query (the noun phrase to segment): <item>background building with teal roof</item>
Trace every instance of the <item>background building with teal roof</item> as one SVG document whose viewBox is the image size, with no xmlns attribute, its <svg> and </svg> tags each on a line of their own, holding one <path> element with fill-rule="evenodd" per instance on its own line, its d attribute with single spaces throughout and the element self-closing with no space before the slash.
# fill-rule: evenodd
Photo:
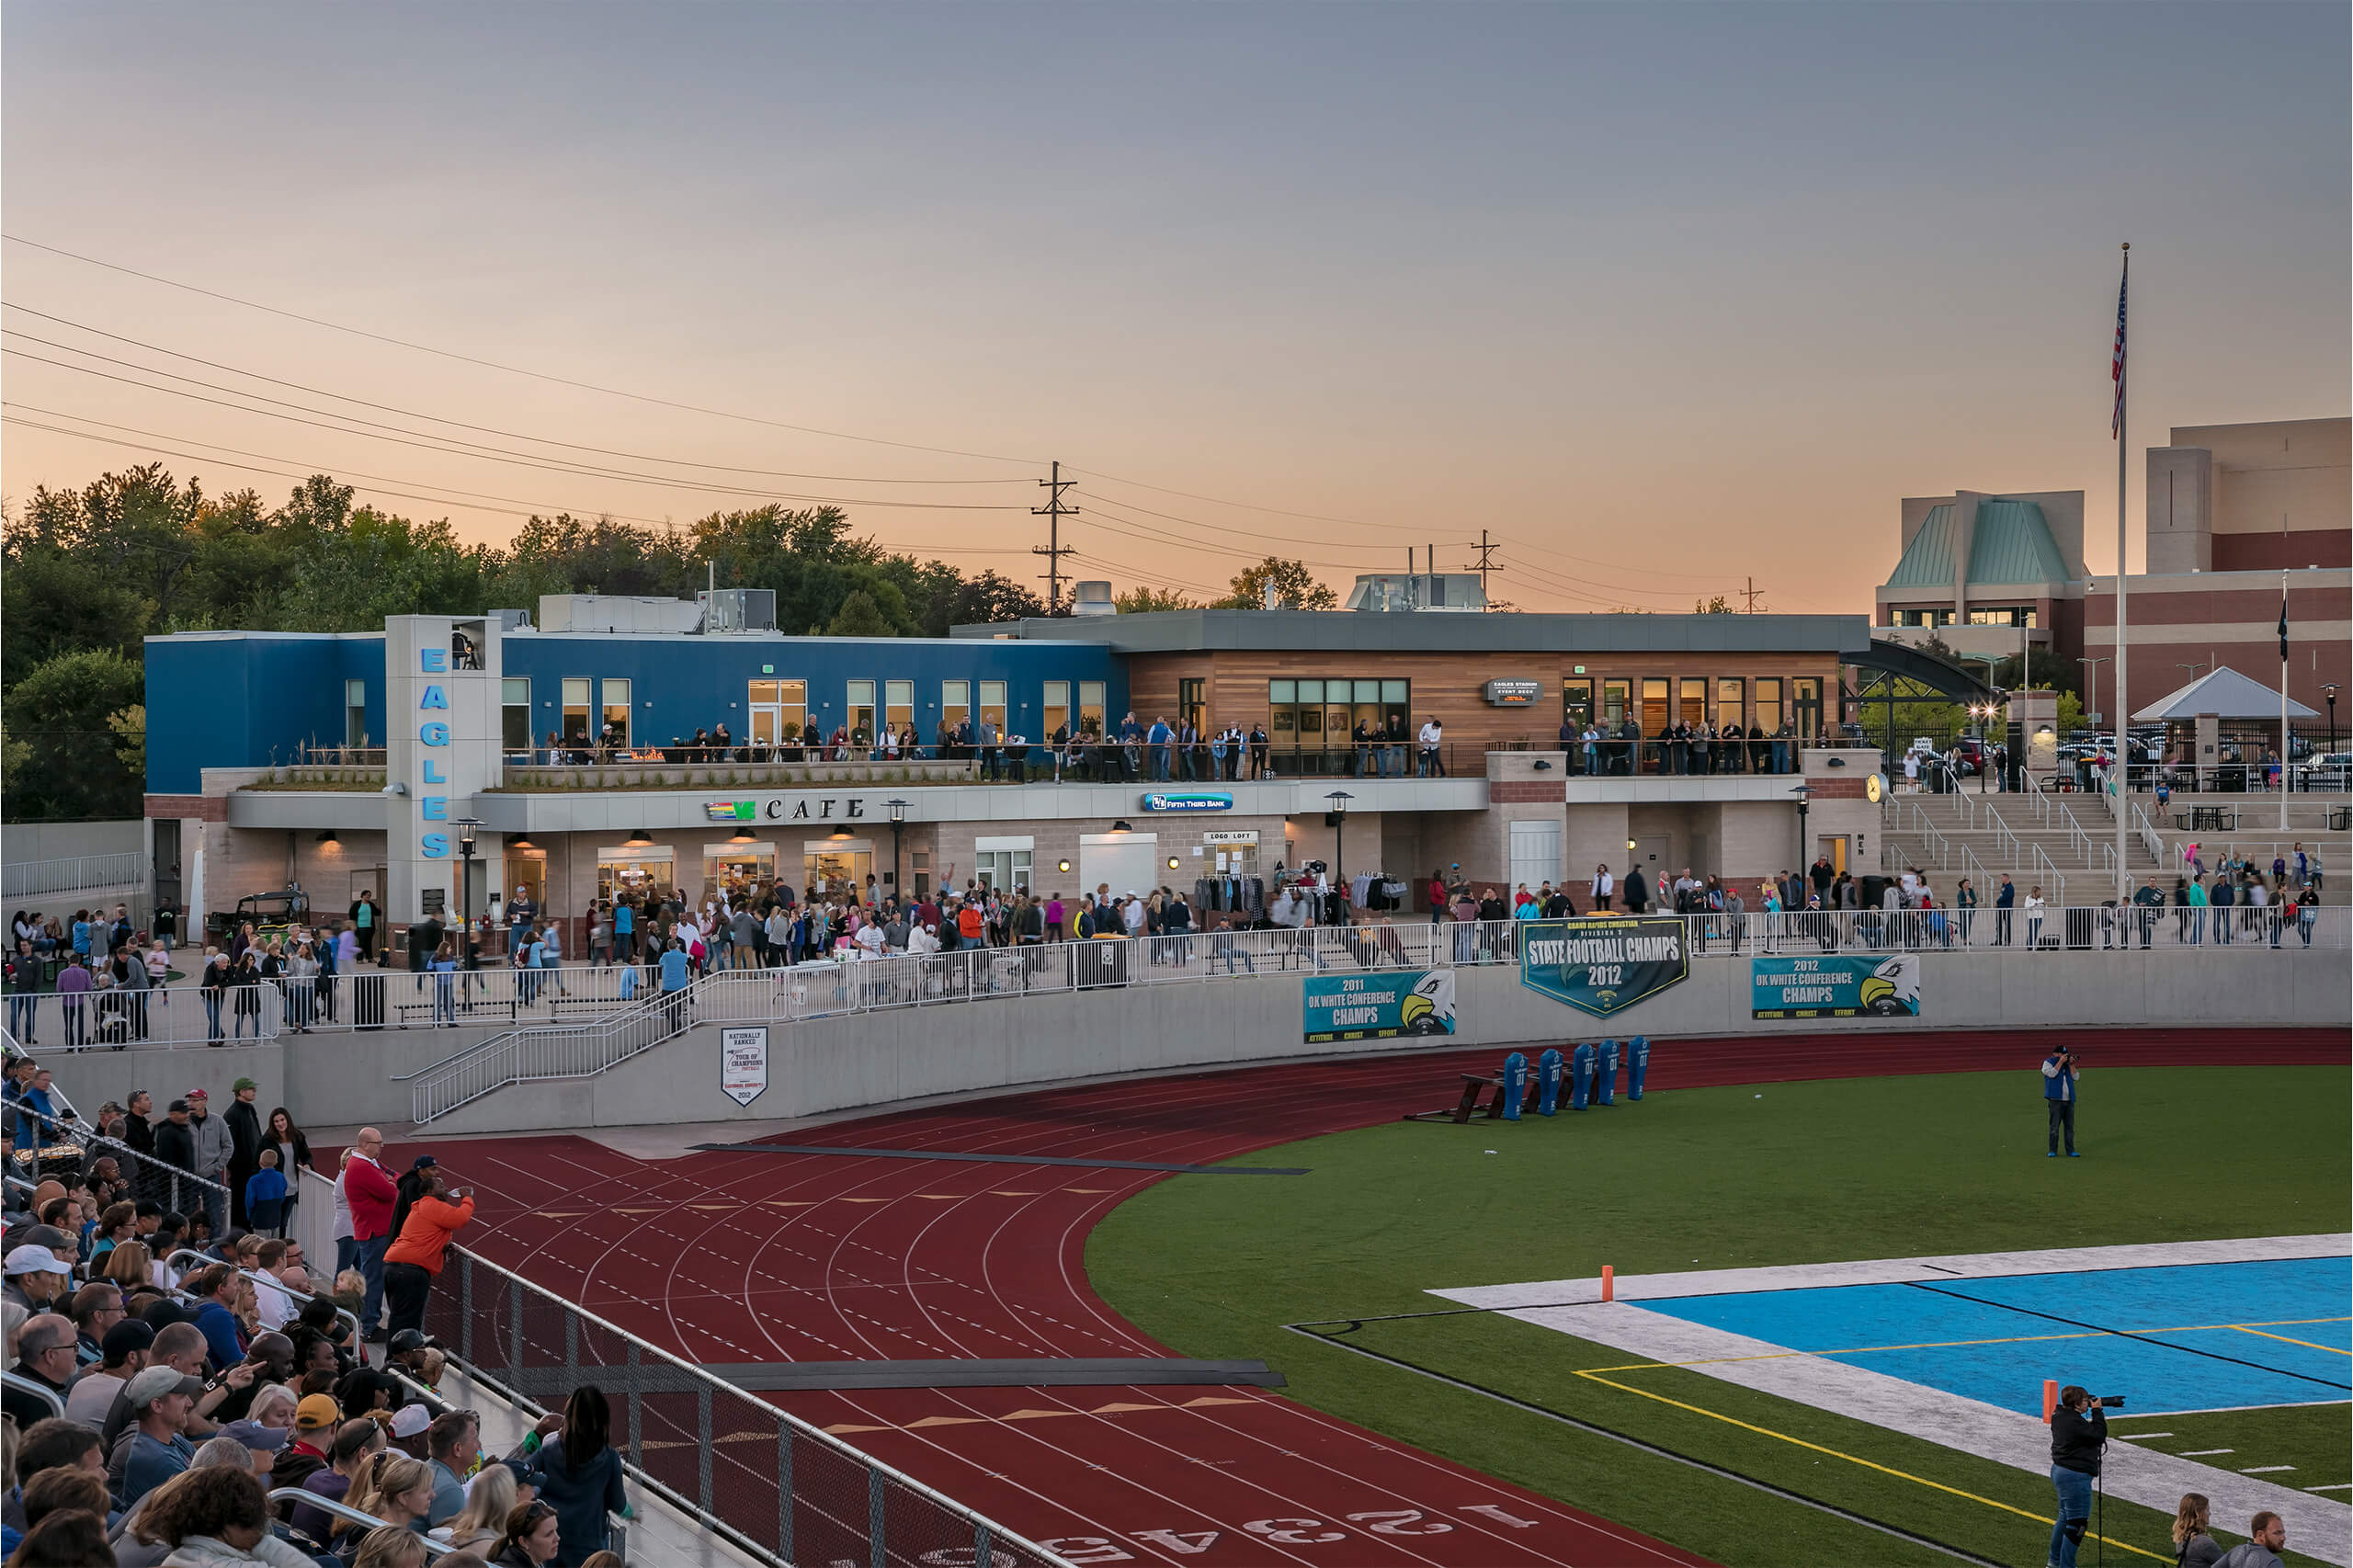
<svg viewBox="0 0 2353 1568">
<path fill-rule="evenodd" d="M 2080 647 L 2081 608 L 2086 574 L 2083 561 L 2084 496 L 2081 491 L 2008 494 L 1961 491 L 1949 496 L 1905 498 L 1902 503 L 1901 548 L 1898 562 L 1876 594 L 1875 635 L 1919 643 L 1935 638 L 1961 654 L 1996 658 L 2019 653 L 2022 636 L 2037 651 L 2072 658 Z"/>
</svg>

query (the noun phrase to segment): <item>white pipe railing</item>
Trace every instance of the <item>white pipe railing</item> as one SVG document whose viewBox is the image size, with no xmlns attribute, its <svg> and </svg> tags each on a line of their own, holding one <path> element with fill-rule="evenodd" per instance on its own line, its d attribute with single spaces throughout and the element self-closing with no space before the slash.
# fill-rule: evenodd
<svg viewBox="0 0 2353 1568">
<path fill-rule="evenodd" d="M 57 893 L 131 888 L 144 883 L 147 875 L 146 858 L 142 852 L 131 851 L 103 855 L 63 858 L 9 863 L 0 869 L 0 893 L 9 901 L 42 897 Z"/>
</svg>

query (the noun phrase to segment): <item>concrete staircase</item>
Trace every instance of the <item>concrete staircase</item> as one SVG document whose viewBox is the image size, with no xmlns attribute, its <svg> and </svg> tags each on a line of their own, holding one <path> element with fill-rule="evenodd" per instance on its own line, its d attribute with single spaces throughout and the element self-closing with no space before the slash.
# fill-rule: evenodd
<svg viewBox="0 0 2353 1568">
<path fill-rule="evenodd" d="M 2096 903 L 2113 895 L 2117 879 L 2113 822 L 2097 798 L 1965 792 L 1925 793 L 1895 795 L 1883 808 L 1880 863 L 1888 870 L 1917 866 L 1928 874 L 1934 892 L 1947 899 L 1961 877 L 1971 877 L 1983 905 L 1991 905 L 2002 874 L 2009 875 L 2021 892 L 2039 884 L 2051 905 Z M 2160 869 L 2158 860 L 2138 835 L 2127 835 L 2126 863 L 2136 880 Z"/>
</svg>

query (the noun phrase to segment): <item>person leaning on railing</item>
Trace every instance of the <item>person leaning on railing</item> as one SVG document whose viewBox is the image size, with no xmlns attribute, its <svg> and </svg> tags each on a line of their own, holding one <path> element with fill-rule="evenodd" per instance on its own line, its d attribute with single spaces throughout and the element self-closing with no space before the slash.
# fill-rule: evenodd
<svg viewBox="0 0 2353 1568">
<path fill-rule="evenodd" d="M 404 1330 L 421 1330 L 429 1292 L 443 1266 L 446 1248 L 452 1235 L 472 1220 L 475 1206 L 470 1189 L 450 1189 L 445 1174 L 437 1165 L 422 1172 L 426 1189 L 409 1208 L 399 1234 L 385 1252 L 384 1291 L 389 1309 L 388 1334 L 397 1335 Z"/>
</svg>

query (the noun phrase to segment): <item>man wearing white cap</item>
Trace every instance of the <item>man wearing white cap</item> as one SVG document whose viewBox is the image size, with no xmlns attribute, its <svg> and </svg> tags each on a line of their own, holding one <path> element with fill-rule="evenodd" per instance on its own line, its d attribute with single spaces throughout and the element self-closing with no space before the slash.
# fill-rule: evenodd
<svg viewBox="0 0 2353 1568">
<path fill-rule="evenodd" d="M 5 1261 L 6 1287 L 0 1289 L 0 1299 L 24 1307 L 29 1314 L 43 1312 L 62 1304 L 71 1285 L 71 1271 L 49 1247 L 29 1241 L 7 1251 Z"/>
<path fill-rule="evenodd" d="M 197 1450 L 183 1431 L 198 1398 L 205 1392 L 205 1383 L 171 1367 L 151 1367 L 131 1379 L 125 1394 L 139 1426 L 129 1441 L 118 1506 L 127 1509 L 158 1485 L 188 1469 Z"/>
</svg>

